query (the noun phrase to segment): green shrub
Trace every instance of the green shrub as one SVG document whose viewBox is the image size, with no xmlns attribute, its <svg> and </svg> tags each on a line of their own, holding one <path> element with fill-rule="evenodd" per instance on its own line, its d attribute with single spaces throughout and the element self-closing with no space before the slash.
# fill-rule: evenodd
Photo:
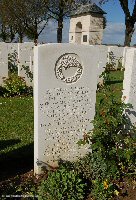
<svg viewBox="0 0 136 200">
<path fill-rule="evenodd" d="M 101 90 L 101 97 L 96 113 L 93 123 L 94 127 L 93 130 L 88 133 L 86 137 L 86 141 L 81 139 L 77 144 L 84 144 L 89 141 L 91 144 L 92 154 L 90 158 L 90 163 L 92 170 L 92 193 L 94 197 L 98 200 L 102 200 L 111 199 L 115 195 L 119 194 L 120 189 L 116 182 L 121 180 L 125 177 L 131 175 L 133 176 L 136 171 L 136 159 L 135 155 L 136 149 L 136 128 L 131 124 L 130 120 L 125 111 L 128 108 L 133 107 L 129 104 L 125 104 L 121 99 L 116 99 L 116 89 L 106 84 L 105 80 L 105 86 Z"/>
<path fill-rule="evenodd" d="M 3 86 L 6 90 L 5 94 L 3 95 L 6 96 L 10 96 L 19 95 L 25 93 L 25 92 L 27 88 L 25 80 L 21 77 L 20 77 L 15 74 L 11 74 L 8 78 L 5 78 L 3 82 L 4 82 L 4 86 Z"/>
<path fill-rule="evenodd" d="M 42 200 L 83 200 L 84 198 L 86 185 L 80 177 L 78 173 L 73 169 L 74 170 L 69 170 L 66 168 L 62 167 L 57 170 L 57 171 L 49 173 L 47 180 L 42 181 L 41 185 L 40 185 L 38 194 L 39 198 L 39 200 L 41 199 Z"/>
<path fill-rule="evenodd" d="M 74 163 L 74 168 L 79 172 L 77 173 L 82 174 L 83 178 L 91 184 L 92 174 L 93 174 L 92 170 L 91 159 L 92 154 L 90 153 L 84 157 L 79 159 L 75 162 Z"/>
</svg>

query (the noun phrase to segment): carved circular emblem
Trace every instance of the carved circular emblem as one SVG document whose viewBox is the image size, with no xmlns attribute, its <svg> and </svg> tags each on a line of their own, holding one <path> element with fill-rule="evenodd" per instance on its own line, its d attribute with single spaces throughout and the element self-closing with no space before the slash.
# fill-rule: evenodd
<svg viewBox="0 0 136 200">
<path fill-rule="evenodd" d="M 59 79 L 64 82 L 69 84 L 70 83 L 74 83 L 78 81 L 80 79 L 83 72 L 83 68 L 81 64 L 77 55 L 75 54 L 65 54 L 60 57 L 56 63 L 55 68 L 55 74 L 57 79 Z"/>
</svg>

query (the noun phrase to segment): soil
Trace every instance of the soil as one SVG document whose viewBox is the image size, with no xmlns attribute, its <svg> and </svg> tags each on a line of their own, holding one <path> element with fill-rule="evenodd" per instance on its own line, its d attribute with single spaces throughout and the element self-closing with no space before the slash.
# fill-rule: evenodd
<svg viewBox="0 0 136 200">
<path fill-rule="evenodd" d="M 26 192 L 29 192 L 29 185 L 31 186 L 34 185 L 36 189 L 38 187 L 42 179 L 47 179 L 47 173 L 46 173 L 43 175 L 38 176 L 34 176 L 34 174 L 33 170 L 30 171 L 21 175 L 15 176 L 11 178 L 0 182 L 0 196 L 3 195 L 20 195 L 20 193 L 15 191 L 15 189 L 16 187 L 21 185 L 22 188 L 24 188 L 25 188 Z M 121 184 L 122 184 L 122 188 L 120 191 L 120 195 L 113 198 L 113 200 L 136 200 L 136 182 L 131 180 L 126 180 L 125 182 L 119 183 L 121 187 Z M 95 200 L 91 198 L 93 197 L 88 197 L 88 199 L 86 200 Z M 16 197 L 12 197 L 14 198 L 9 198 L 15 200 L 16 198 Z M 25 198 L 17 198 L 18 199 L 27 199 Z M 33 199 L 37 199 L 36 197 L 34 198 L 30 198 Z M 22 189 L 21 193 L 24 190 Z M 7 199 L 9 199 L 8 197 Z"/>
<path fill-rule="evenodd" d="M 29 187 L 35 186 L 33 187 L 37 188 L 38 187 L 42 179 L 47 179 L 47 174 L 42 175 L 38 176 L 34 176 L 34 174 L 33 170 L 30 171 L 21 175 L 18 175 L 14 177 L 8 179 L 0 182 L 0 196 L 2 196 L 11 195 L 10 199 L 17 200 L 15 199 L 27 199 L 25 198 L 21 198 L 22 194 L 25 195 L 25 192 L 27 195 L 30 191 L 29 192 Z M 22 189 L 20 192 L 16 191 L 16 188 L 19 188 L 20 185 Z M 35 199 L 37 200 L 37 198 L 27 198 L 30 199 Z M 18 197 L 12 197 L 16 195 L 18 195 Z M 9 199 L 8 197 L 7 199 Z M 19 197 L 20 195 L 20 198 Z"/>
</svg>

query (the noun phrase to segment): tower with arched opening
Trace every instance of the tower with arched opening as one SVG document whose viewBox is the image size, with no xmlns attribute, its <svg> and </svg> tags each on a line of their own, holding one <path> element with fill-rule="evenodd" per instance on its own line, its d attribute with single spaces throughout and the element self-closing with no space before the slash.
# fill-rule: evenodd
<svg viewBox="0 0 136 200">
<path fill-rule="evenodd" d="M 70 20 L 69 39 L 69 43 L 85 44 L 90 45 L 101 44 L 102 42 L 103 32 L 104 20 L 104 16 L 102 15 L 106 14 L 102 9 L 95 4 L 88 4 L 86 5 L 82 5 L 76 9 L 76 10 L 71 13 Z"/>
</svg>

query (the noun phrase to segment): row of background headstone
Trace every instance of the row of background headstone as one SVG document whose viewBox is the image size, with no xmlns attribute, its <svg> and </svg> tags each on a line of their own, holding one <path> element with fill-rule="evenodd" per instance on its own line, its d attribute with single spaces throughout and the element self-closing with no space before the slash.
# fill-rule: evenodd
<svg viewBox="0 0 136 200">
<path fill-rule="evenodd" d="M 11 54 L 15 52 L 13 51 L 16 51 L 18 55 L 18 64 L 17 62 L 18 70 L 18 76 L 24 77 L 27 85 L 29 86 L 33 86 L 33 84 L 27 76 L 25 72 L 22 68 L 22 65 L 28 66 L 31 72 L 33 72 L 33 67 L 34 53 L 33 49 L 34 47 L 34 43 L 30 42 L 22 43 L 7 43 L 1 42 L 0 45 L 0 85 L 4 84 L 3 83 L 3 81 L 2 77 L 8 77 L 8 56 L 9 52 Z M 109 52 L 113 52 L 113 54 L 115 57 L 115 63 L 116 61 L 115 67 L 117 68 L 119 59 L 122 59 L 122 63 L 123 67 L 125 67 L 126 55 L 128 49 L 132 49 L 128 47 L 124 47 L 110 46 L 99 45 L 95 45 L 98 46 L 100 48 L 98 65 L 96 66 L 98 67 L 97 82 L 101 82 L 102 78 L 99 78 L 99 77 L 104 70 L 106 65 L 106 63 L 110 63 L 111 61 L 109 58 Z"/>
<path fill-rule="evenodd" d="M 30 42 L 22 43 L 7 43 L 1 42 L 0 45 L 0 85 L 3 85 L 3 77 L 8 77 L 8 54 L 14 54 L 15 51 L 17 54 L 17 60 L 16 64 L 18 67 L 18 76 L 24 77 L 27 85 L 29 86 L 33 86 L 33 84 L 30 80 L 25 73 L 26 72 L 22 69 L 22 65 L 28 66 L 31 72 L 33 72 L 33 68 L 34 50 L 34 43 Z"/>
</svg>

